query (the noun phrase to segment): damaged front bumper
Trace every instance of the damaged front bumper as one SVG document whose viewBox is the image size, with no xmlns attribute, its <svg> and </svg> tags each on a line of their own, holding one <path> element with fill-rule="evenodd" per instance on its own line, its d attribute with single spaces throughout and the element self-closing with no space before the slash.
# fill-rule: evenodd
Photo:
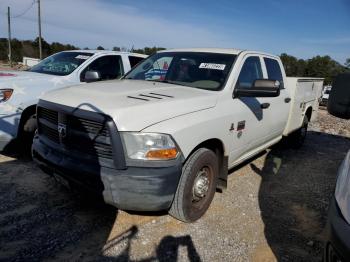
<svg viewBox="0 0 350 262">
<path fill-rule="evenodd" d="M 55 149 L 45 144 L 36 136 L 33 142 L 33 158 L 46 173 L 58 175 L 71 182 L 82 187 L 89 189 L 97 193 L 102 193 L 105 202 L 123 210 L 144 211 L 157 211 L 169 209 L 173 200 L 182 171 L 182 161 L 181 157 L 164 166 L 149 166 L 145 167 L 139 166 L 128 166 L 122 170 L 100 166 L 88 161 L 76 157 Z"/>
</svg>

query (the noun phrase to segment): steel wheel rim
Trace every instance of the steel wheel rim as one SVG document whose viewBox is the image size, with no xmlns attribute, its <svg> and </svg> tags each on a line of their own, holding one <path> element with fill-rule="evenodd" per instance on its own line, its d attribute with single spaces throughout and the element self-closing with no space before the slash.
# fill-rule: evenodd
<svg viewBox="0 0 350 262">
<path fill-rule="evenodd" d="M 207 195 L 209 191 L 211 181 L 210 180 L 211 174 L 210 176 L 211 171 L 209 167 L 203 167 L 197 174 L 193 184 L 192 191 L 192 202 L 198 202 L 204 199 Z"/>
</svg>

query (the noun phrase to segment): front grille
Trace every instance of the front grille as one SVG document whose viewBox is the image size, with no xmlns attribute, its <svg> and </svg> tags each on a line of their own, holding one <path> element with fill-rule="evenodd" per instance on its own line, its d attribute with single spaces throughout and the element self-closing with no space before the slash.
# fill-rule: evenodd
<svg viewBox="0 0 350 262">
<path fill-rule="evenodd" d="M 40 136 L 54 143 L 59 147 L 75 152 L 78 154 L 88 154 L 90 159 L 93 158 L 112 160 L 113 156 L 111 141 L 110 135 L 106 124 L 106 120 L 99 121 L 78 117 L 74 115 L 61 112 L 41 107 L 38 107 L 37 113 L 38 123 L 38 131 Z M 59 127 L 65 129 L 63 133 L 62 129 L 60 135 Z"/>
<path fill-rule="evenodd" d="M 54 129 L 48 126 L 41 124 L 40 126 L 40 130 L 41 134 L 45 136 L 52 141 L 58 144 L 59 144 L 59 135 L 57 129 Z"/>
<path fill-rule="evenodd" d="M 40 107 L 42 108 L 39 108 L 40 116 L 44 119 L 50 122 L 50 123 L 57 124 L 58 122 L 58 112 L 48 109 L 44 108 Z"/>
</svg>

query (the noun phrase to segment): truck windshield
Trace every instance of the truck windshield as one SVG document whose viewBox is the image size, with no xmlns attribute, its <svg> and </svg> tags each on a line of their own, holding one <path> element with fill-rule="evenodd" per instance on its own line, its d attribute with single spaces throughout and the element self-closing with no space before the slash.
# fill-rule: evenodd
<svg viewBox="0 0 350 262">
<path fill-rule="evenodd" d="M 77 52 L 60 52 L 44 59 L 38 64 L 32 67 L 29 71 L 34 72 L 47 74 L 63 76 L 67 75 L 71 73 L 80 65 L 86 60 L 93 55 L 93 53 Z"/>
<path fill-rule="evenodd" d="M 151 56 L 137 66 L 124 77 L 124 79 L 144 80 L 162 82 L 209 90 L 217 91 L 223 88 L 232 66 L 237 55 L 229 54 L 197 52 L 161 52 Z"/>
</svg>

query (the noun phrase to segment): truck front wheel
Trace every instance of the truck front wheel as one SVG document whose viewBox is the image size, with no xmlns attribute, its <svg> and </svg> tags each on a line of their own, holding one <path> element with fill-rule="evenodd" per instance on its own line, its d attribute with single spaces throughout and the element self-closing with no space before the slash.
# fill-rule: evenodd
<svg viewBox="0 0 350 262">
<path fill-rule="evenodd" d="M 218 175 L 218 158 L 214 152 L 205 148 L 200 148 L 193 153 L 186 162 L 182 170 L 182 174 L 179 183 L 172 205 L 169 211 L 169 214 L 178 219 L 184 222 L 194 222 L 204 215 L 211 203 L 215 193 Z"/>
</svg>

